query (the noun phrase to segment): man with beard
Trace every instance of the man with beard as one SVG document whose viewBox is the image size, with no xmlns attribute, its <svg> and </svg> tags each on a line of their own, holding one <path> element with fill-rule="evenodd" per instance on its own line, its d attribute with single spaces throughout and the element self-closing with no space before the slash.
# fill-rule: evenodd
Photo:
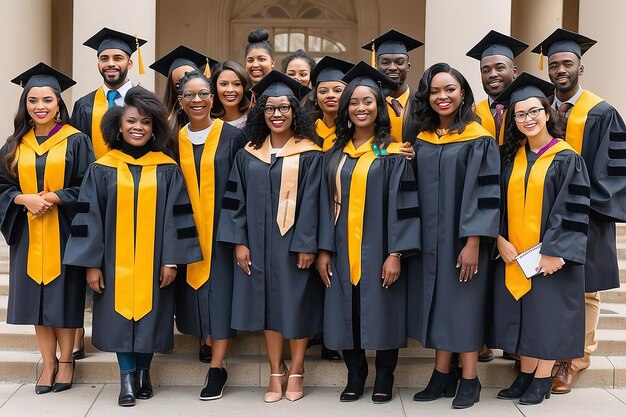
<svg viewBox="0 0 626 417">
<path fill-rule="evenodd" d="M 580 229 L 588 233 L 588 241 L 594 243 L 587 246 L 585 269 L 585 350 L 583 358 L 571 358 L 558 364 L 551 391 L 556 394 L 570 392 L 578 374 L 590 366 L 590 356 L 597 348 L 596 335 L 600 306 L 599 291 L 619 287 L 619 273 L 616 252 L 616 235 L 615 222 L 626 222 L 626 125 L 616 110 L 604 100 L 579 86 L 579 78 L 585 72 L 580 57 L 597 42 L 572 31 L 558 29 L 532 51 L 541 55 L 547 53 L 549 78 L 555 86 L 555 94 L 552 105 L 565 132 L 565 139 L 584 159 L 588 169 L 591 185 L 590 189 L 570 190 L 590 195 L 591 201 L 588 228 L 581 224 Z"/>
<path fill-rule="evenodd" d="M 361 48 L 372 51 L 372 65 L 399 85 L 396 89 L 388 93 L 386 98 L 391 124 L 391 135 L 399 142 L 415 142 L 415 137 L 404 137 L 406 120 L 405 115 L 410 113 L 410 89 L 406 80 L 410 65 L 408 52 L 423 45 L 423 43 L 398 31 L 392 29 Z"/>
<path fill-rule="evenodd" d="M 82 97 L 76 101 L 72 114 L 72 125 L 91 137 L 96 158 L 101 157 L 108 150 L 103 140 L 100 125 L 104 113 L 113 106 L 122 106 L 126 92 L 133 86 L 128 77 L 128 71 L 134 66 L 130 56 L 146 41 L 127 34 L 106 28 L 105 27 L 84 43 L 84 45 L 96 50 L 98 59 L 98 69 L 103 79 L 103 85 L 96 90 Z M 142 66 L 140 62 L 140 72 Z"/>
<path fill-rule="evenodd" d="M 469 51 L 465 54 L 480 61 L 481 79 L 484 91 L 489 97 L 476 105 L 476 113 L 481 119 L 481 123 L 498 141 L 502 146 L 504 135 L 504 122 L 507 110 L 503 104 L 492 105 L 496 97 L 506 89 L 513 81 L 518 72 L 513 59 L 526 49 L 528 45 L 516 39 L 493 30 L 491 30 L 484 38 Z"/>
</svg>

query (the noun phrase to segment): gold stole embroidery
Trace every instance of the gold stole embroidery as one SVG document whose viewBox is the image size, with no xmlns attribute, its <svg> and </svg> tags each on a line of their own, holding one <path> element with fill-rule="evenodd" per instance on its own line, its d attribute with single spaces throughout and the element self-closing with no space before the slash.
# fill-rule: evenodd
<svg viewBox="0 0 626 417">
<path fill-rule="evenodd" d="M 488 100 L 483 100 L 477 105 L 475 110 L 477 115 L 481 118 L 481 125 L 489 132 L 491 136 L 495 138 L 496 133 L 496 129 L 494 117 L 491 112 Z M 503 118 L 502 125 L 498 137 L 498 142 L 501 146 L 504 142 L 504 129 L 506 117 L 508 109 L 503 111 Z"/>
<path fill-rule="evenodd" d="M 137 160 L 118 150 L 111 150 L 95 163 L 117 169 L 117 201 L 116 234 L 115 289 L 115 311 L 127 319 L 139 320 L 152 310 L 152 298 L 156 220 L 157 180 L 157 166 L 163 164 L 175 164 L 174 160 L 160 152 L 149 152 Z M 136 228 L 135 227 L 135 202 L 134 195 L 135 185 L 129 165 L 137 165 L 142 167 L 138 190 Z"/>
<path fill-rule="evenodd" d="M 104 140 L 101 129 L 101 122 L 104 115 L 108 109 L 108 102 L 104 93 L 103 87 L 101 87 L 96 90 L 92 111 L 92 126 L 91 137 L 93 145 L 95 157 L 97 159 L 107 153 L 109 149 Z"/>
<path fill-rule="evenodd" d="M 435 132 L 429 131 L 423 131 L 418 134 L 417 138 L 426 142 L 438 145 L 468 141 L 481 137 L 487 136 L 492 137 L 492 135 L 483 127 L 477 122 L 471 122 L 466 127 L 464 131 L 460 134 L 453 131 L 448 134 L 444 135 L 440 138 L 437 136 Z"/>
<path fill-rule="evenodd" d="M 391 125 L 391 135 L 397 142 L 402 143 L 403 139 L 403 123 L 405 112 L 409 98 L 410 94 L 410 88 L 407 89 L 401 96 L 395 99 L 399 101 L 403 108 L 403 110 L 400 116 L 396 116 L 395 112 L 391 106 L 391 96 L 386 97 L 387 104 Z"/>
<path fill-rule="evenodd" d="M 80 131 L 68 125 L 64 125 L 61 129 L 40 145 L 37 140 L 32 129 L 24 135 L 18 149 L 18 164 L 19 182 L 22 192 L 26 194 L 36 194 L 42 191 L 54 192 L 64 188 L 67 138 Z M 27 258 L 27 275 L 37 283 L 47 285 L 61 274 L 61 249 L 58 208 L 55 204 L 50 211 L 43 215 L 34 217 L 29 211 L 27 215 L 28 221 L 29 242 Z M 36 163 L 36 157 L 48 154 L 46 159 L 44 175 L 44 188 L 38 191 Z"/>
<path fill-rule="evenodd" d="M 556 154 L 564 150 L 573 149 L 566 142 L 560 141 L 551 147 L 536 160 L 531 169 L 526 187 L 525 180 L 527 168 L 526 150 L 524 141 L 517 152 L 507 190 L 507 216 L 509 240 L 520 253 L 539 243 L 540 239 L 541 219 L 545 180 L 546 174 Z M 531 280 L 527 279 L 517 263 L 505 264 L 505 285 L 517 301 L 531 289 Z"/>
<path fill-rule="evenodd" d="M 315 123 L 316 132 L 323 140 L 323 144 L 322 148 L 323 152 L 327 152 L 334 144 L 336 137 L 336 127 L 328 128 L 322 119 L 317 119 Z"/>
<path fill-rule="evenodd" d="M 589 111 L 598 104 L 604 100 L 587 90 L 583 90 L 582 94 L 571 109 L 567 124 L 565 139 L 568 144 L 579 154 L 581 153 L 582 149 L 585 126 Z"/>
<path fill-rule="evenodd" d="M 192 263 L 187 266 L 187 283 L 196 290 L 209 280 L 211 268 L 215 204 L 215 179 L 214 162 L 224 122 L 219 119 L 215 119 L 204 145 L 200 162 L 200 184 L 198 181 L 193 146 L 189 140 L 187 127 L 183 127 L 179 133 L 179 143 L 180 163 L 192 206 L 194 220 L 197 226 L 200 244 L 203 255 L 203 261 Z"/>
</svg>

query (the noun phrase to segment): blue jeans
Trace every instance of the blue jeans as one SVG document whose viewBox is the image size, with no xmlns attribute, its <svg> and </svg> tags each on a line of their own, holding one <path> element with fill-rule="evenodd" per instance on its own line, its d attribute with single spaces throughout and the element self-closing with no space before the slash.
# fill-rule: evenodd
<svg viewBox="0 0 626 417">
<path fill-rule="evenodd" d="M 152 353 L 119 352 L 116 353 L 121 375 L 122 374 L 127 374 L 136 372 L 137 369 L 145 370 L 149 370 L 152 360 L 154 354 Z"/>
</svg>

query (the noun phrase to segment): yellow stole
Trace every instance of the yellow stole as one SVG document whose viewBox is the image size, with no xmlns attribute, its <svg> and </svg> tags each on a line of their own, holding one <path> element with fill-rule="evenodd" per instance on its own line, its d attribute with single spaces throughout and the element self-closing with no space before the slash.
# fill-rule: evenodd
<svg viewBox="0 0 626 417">
<path fill-rule="evenodd" d="M 525 186 L 525 177 L 527 169 L 527 163 L 525 142 L 524 140 L 517 152 L 507 190 L 507 201 L 508 207 L 507 220 L 509 236 L 509 240 L 520 253 L 540 243 L 540 236 L 542 209 L 545 181 L 546 174 L 556 154 L 567 149 L 573 150 L 571 146 L 564 141 L 560 141 L 555 144 L 539 157 L 533 165 L 530 172 L 527 186 Z M 517 263 L 505 264 L 505 285 L 517 301 L 531 289 L 531 280 L 527 279 Z"/>
<path fill-rule="evenodd" d="M 334 144 L 336 137 L 336 127 L 328 128 L 322 119 L 317 119 L 315 123 L 316 132 L 323 140 L 323 146 L 322 148 L 323 152 L 327 152 Z"/>
<path fill-rule="evenodd" d="M 186 184 L 193 210 L 193 216 L 197 229 L 203 257 L 202 261 L 187 265 L 187 283 L 196 290 L 209 280 L 211 268 L 215 204 L 215 182 L 214 161 L 224 122 L 219 119 L 215 119 L 205 142 L 200 162 L 200 184 L 198 180 L 193 145 L 189 140 L 187 127 L 183 127 L 179 133 L 179 144 L 180 164 Z"/>
<path fill-rule="evenodd" d="M 302 139 L 298 140 L 292 136 L 287 142 L 276 154 L 276 158 L 283 158 L 281 174 L 281 183 L 279 191 L 279 199 L 277 217 L 276 222 L 283 237 L 295 222 L 295 217 L 298 187 L 299 159 L 301 153 L 308 151 L 319 151 L 323 150 L 310 139 Z M 271 164 L 271 147 L 269 135 L 259 149 L 254 149 L 249 142 L 244 149 L 257 158 L 267 164 Z"/>
<path fill-rule="evenodd" d="M 351 139 L 345 146 L 343 152 L 352 158 L 358 158 L 352 173 L 348 205 L 347 221 L 348 243 L 348 254 L 350 269 L 350 277 L 352 284 L 356 286 L 359 282 L 361 278 L 361 263 L 363 228 L 363 223 L 366 197 L 367 181 L 368 173 L 373 162 L 377 157 L 374 152 L 373 146 L 375 138 L 374 136 L 357 148 L 355 148 Z M 396 154 L 400 153 L 401 143 L 391 143 L 386 148 L 387 154 Z M 340 183 L 340 178 L 341 172 L 338 168 L 336 181 Z M 341 196 L 340 194 L 334 198 L 337 202 L 341 202 Z"/>
<path fill-rule="evenodd" d="M 395 138 L 396 142 L 402 143 L 403 126 L 404 116 L 406 108 L 410 94 L 410 88 L 406 88 L 408 89 L 399 97 L 395 100 L 398 100 L 402 106 L 403 110 L 400 116 L 396 116 L 395 112 L 391 106 L 392 96 L 387 96 L 386 98 L 389 115 L 391 123 L 391 135 Z"/>
<path fill-rule="evenodd" d="M 18 164 L 19 182 L 21 190 L 24 194 L 36 194 L 42 191 L 54 192 L 64 188 L 67 138 L 80 131 L 69 125 L 64 125 L 61 129 L 40 145 L 37 141 L 33 129 L 24 135 L 18 149 Z M 61 249 L 58 208 L 55 204 L 50 211 L 43 215 L 34 217 L 30 212 L 27 214 L 28 224 L 29 242 L 27 258 L 27 275 L 37 283 L 47 285 L 61 274 Z M 47 153 L 44 174 L 44 185 L 43 190 L 38 190 L 36 163 L 36 156 L 42 156 Z"/>
<path fill-rule="evenodd" d="M 482 101 L 476 105 L 475 109 L 476 113 L 481 119 L 481 125 L 489 132 L 491 136 L 495 138 L 496 130 L 495 121 L 490 108 L 488 99 Z M 503 120 L 501 128 L 498 137 L 498 142 L 501 146 L 504 142 L 504 129 L 506 117 L 508 109 L 503 111 Z"/>
<path fill-rule="evenodd" d="M 578 154 L 581 154 L 584 131 L 588 113 L 594 107 L 604 100 L 587 90 L 583 90 L 582 94 L 571 109 L 570 116 L 569 114 L 566 130 L 565 139 Z"/>
<path fill-rule="evenodd" d="M 119 150 L 111 150 L 95 163 L 117 169 L 116 253 L 115 268 L 115 311 L 127 319 L 139 320 L 151 311 L 152 307 L 153 268 L 156 221 L 157 177 L 157 166 L 164 164 L 175 164 L 174 160 L 160 152 L 149 152 L 137 160 Z M 142 165 L 136 209 L 134 195 L 135 185 L 129 165 Z"/>
<path fill-rule="evenodd" d="M 101 87 L 96 90 L 92 112 L 92 126 L 91 137 L 96 159 L 107 153 L 109 149 L 104 140 L 101 129 L 101 122 L 104 115 L 108 109 L 108 102 L 104 93 L 103 87 Z"/>
<path fill-rule="evenodd" d="M 431 131 L 423 131 L 418 134 L 417 138 L 426 142 L 437 145 L 461 142 L 473 140 L 479 137 L 487 136 L 492 137 L 492 135 L 482 126 L 477 122 L 471 122 L 465 127 L 464 131 L 460 134 L 455 131 L 452 131 L 447 134 L 442 136 L 439 138 L 435 132 Z"/>
</svg>

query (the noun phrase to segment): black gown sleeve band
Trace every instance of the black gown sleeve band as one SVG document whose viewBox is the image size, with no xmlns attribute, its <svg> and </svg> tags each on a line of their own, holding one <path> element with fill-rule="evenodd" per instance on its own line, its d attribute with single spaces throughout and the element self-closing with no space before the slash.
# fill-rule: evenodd
<svg viewBox="0 0 626 417">
<path fill-rule="evenodd" d="M 399 187 L 399 191 L 417 191 L 417 183 L 418 182 L 414 181 L 401 180 L 400 183 Z"/>
<path fill-rule="evenodd" d="M 195 226 L 191 226 L 193 227 L 182 228 L 178 228 L 177 231 L 177 235 L 178 239 L 182 239 L 193 238 L 197 236 L 197 231 Z"/>
<path fill-rule="evenodd" d="M 490 198 L 478 198 L 478 203 L 477 201 L 478 208 L 479 210 L 488 209 L 499 209 L 500 207 L 500 199 L 498 198 L 492 197 Z"/>
<path fill-rule="evenodd" d="M 239 207 L 240 201 L 237 199 L 232 198 L 228 197 L 224 197 L 222 203 L 222 208 L 226 210 L 230 210 L 233 211 L 238 209 Z"/>
<path fill-rule="evenodd" d="M 72 225 L 71 228 L 70 232 L 72 237 L 87 237 L 88 235 L 88 226 L 86 225 Z"/>
<path fill-rule="evenodd" d="M 400 208 L 396 210 L 398 219 L 402 219 L 417 218 L 421 216 L 421 211 L 419 207 L 409 207 L 407 208 Z"/>
<path fill-rule="evenodd" d="M 562 224 L 562 228 L 566 230 L 583 233 L 587 236 L 588 230 L 588 224 L 580 222 L 564 219 L 563 218 Z"/>
<path fill-rule="evenodd" d="M 571 194 L 583 196 L 589 198 L 590 196 L 590 187 L 585 185 L 569 184 L 568 189 Z"/>
<path fill-rule="evenodd" d="M 609 148 L 608 152 L 609 158 L 614 159 L 625 159 L 626 157 L 626 149 L 619 149 Z"/>
<path fill-rule="evenodd" d="M 236 192 L 237 190 L 237 181 L 227 180 L 226 188 L 226 192 Z"/>
<path fill-rule="evenodd" d="M 74 208 L 77 214 L 78 213 L 88 213 L 90 209 L 90 203 L 88 202 L 82 202 L 80 201 L 75 203 Z"/>
<path fill-rule="evenodd" d="M 587 215 L 589 214 L 590 209 L 588 204 L 584 204 L 569 202 L 566 203 L 566 207 L 570 212 L 577 213 L 581 213 Z"/>
<path fill-rule="evenodd" d="M 477 180 L 477 184 L 480 186 L 489 185 L 499 185 L 499 175 L 480 175 Z"/>
<path fill-rule="evenodd" d="M 626 132 L 610 132 L 609 139 L 610 141 L 617 142 L 626 142 Z"/>
<path fill-rule="evenodd" d="M 192 204 L 188 203 L 186 204 L 182 204 L 174 205 L 173 210 L 174 217 L 175 216 L 179 216 L 193 214 Z"/>
</svg>

